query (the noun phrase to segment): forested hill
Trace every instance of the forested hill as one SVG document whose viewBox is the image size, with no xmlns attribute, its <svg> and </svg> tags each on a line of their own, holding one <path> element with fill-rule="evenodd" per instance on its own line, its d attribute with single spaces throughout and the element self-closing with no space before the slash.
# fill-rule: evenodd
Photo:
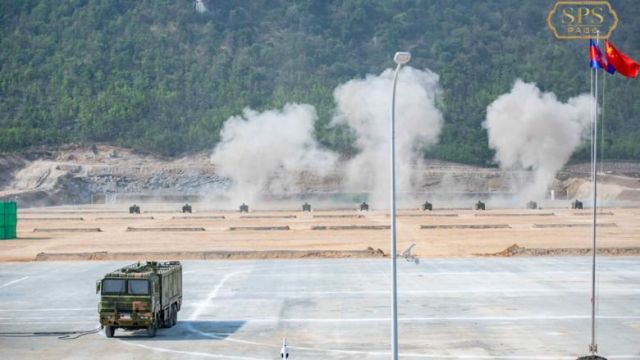
<svg viewBox="0 0 640 360">
<path fill-rule="evenodd" d="M 557 41 L 546 28 L 545 17 L 555 0 L 520 1 L 430 0 L 269 0 L 133 0 L 4 0 L 0 4 L 0 151 L 15 151 L 35 145 L 52 145 L 73 142 L 103 142 L 172 155 L 209 148 L 216 144 L 223 121 L 248 106 L 260 110 L 282 106 L 286 101 L 314 104 L 320 115 L 315 135 L 326 146 L 346 153 L 354 151 L 350 131 L 328 126 L 334 106 L 332 91 L 340 83 L 394 66 L 391 55 L 398 50 L 410 50 L 413 55 L 411 66 L 430 69 L 441 75 L 445 124 L 439 146 L 428 150 L 427 156 L 462 162 L 488 164 L 494 156 L 487 146 L 487 135 L 481 126 L 487 106 L 499 95 L 508 91 L 516 78 L 536 82 L 544 91 L 553 91 L 563 100 L 589 90 L 587 41 Z M 640 160 L 640 82 L 616 76 L 607 78 L 605 157 Z M 636 1 L 610 1 L 622 20 L 612 39 L 618 48 L 635 58 L 640 59 L 640 9 Z"/>
</svg>

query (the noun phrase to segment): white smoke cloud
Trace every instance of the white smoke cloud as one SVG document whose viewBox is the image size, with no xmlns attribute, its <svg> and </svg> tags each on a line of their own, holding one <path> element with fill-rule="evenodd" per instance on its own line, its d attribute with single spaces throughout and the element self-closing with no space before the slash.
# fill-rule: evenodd
<svg viewBox="0 0 640 360">
<path fill-rule="evenodd" d="M 487 116 L 483 126 L 488 130 L 489 146 L 496 150 L 495 159 L 502 169 L 533 169 L 534 177 L 523 189 L 516 189 L 523 199 L 542 199 L 558 171 L 564 166 L 580 143 L 582 134 L 589 127 L 592 99 L 587 93 L 570 99 L 565 103 L 560 102 L 553 93 L 543 93 L 533 84 L 517 80 L 510 93 L 500 95 L 487 109 Z"/>
<path fill-rule="evenodd" d="M 345 191 L 364 191 L 370 193 L 369 200 L 376 208 L 385 208 L 389 198 L 389 153 L 391 94 L 394 69 L 389 69 L 378 75 L 369 75 L 363 79 L 352 80 L 339 86 L 333 93 L 337 106 L 337 112 L 333 124 L 348 124 L 357 134 L 357 145 L 360 150 L 359 154 L 346 164 L 345 175 Z M 422 147 L 436 143 L 441 129 L 442 121 L 442 114 L 436 107 L 436 100 L 438 93 L 438 75 L 428 70 L 421 71 L 410 67 L 404 67 L 399 74 L 396 96 L 396 153 L 397 187 L 399 192 L 412 192 L 416 187 L 415 180 L 422 174 L 420 156 Z"/>
<path fill-rule="evenodd" d="M 326 150 L 322 150 L 313 138 L 314 121 L 318 118 L 314 106 L 302 104 L 286 104 L 282 110 L 271 110 L 260 113 L 246 108 L 241 116 L 230 117 L 225 123 L 221 135 L 221 140 L 215 149 L 211 159 L 219 175 L 229 178 L 233 181 L 228 193 L 229 199 L 235 204 L 242 202 L 253 204 L 262 194 L 273 194 L 288 192 L 296 192 L 300 190 L 295 173 L 304 170 L 322 174 L 335 166 L 336 155 Z"/>
<path fill-rule="evenodd" d="M 352 159 L 338 164 L 337 154 L 321 148 L 313 138 L 314 123 L 318 117 L 313 106 L 302 104 L 288 104 L 281 110 L 271 110 L 260 113 L 246 108 L 242 116 L 233 116 L 226 121 L 221 134 L 221 141 L 214 150 L 211 160 L 220 176 L 229 178 L 232 184 L 226 195 L 231 204 L 263 202 L 264 195 L 297 193 L 307 190 L 299 182 L 301 173 L 323 176 L 332 171 L 343 174 L 344 180 L 344 190 L 350 192 L 368 192 L 371 204 L 377 208 L 387 208 L 389 192 L 389 132 L 393 68 L 378 75 L 370 75 L 363 79 L 352 80 L 336 88 L 334 95 L 337 107 L 333 124 L 347 124 L 356 132 L 359 154 Z M 413 191 L 422 175 L 421 151 L 424 146 L 436 143 L 442 125 L 442 115 L 435 105 L 438 89 L 438 76 L 428 70 L 422 71 L 407 67 L 401 71 L 398 82 L 396 100 L 396 149 L 398 189 L 400 193 Z"/>
</svg>

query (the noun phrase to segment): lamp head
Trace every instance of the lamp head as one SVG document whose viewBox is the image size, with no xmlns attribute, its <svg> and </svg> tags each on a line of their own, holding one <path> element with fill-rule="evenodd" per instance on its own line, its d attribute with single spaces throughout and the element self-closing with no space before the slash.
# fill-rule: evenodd
<svg viewBox="0 0 640 360">
<path fill-rule="evenodd" d="M 411 58 L 411 54 L 408 52 L 396 52 L 394 56 L 394 61 L 399 65 L 403 65 L 409 62 Z"/>
</svg>

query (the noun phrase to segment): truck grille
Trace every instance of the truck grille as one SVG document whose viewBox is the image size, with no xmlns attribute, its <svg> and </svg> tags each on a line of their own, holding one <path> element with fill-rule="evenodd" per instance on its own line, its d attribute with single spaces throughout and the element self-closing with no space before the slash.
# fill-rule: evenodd
<svg viewBox="0 0 640 360">
<path fill-rule="evenodd" d="M 117 302 L 103 301 L 101 304 L 101 309 L 104 311 L 112 311 L 114 310 L 118 312 L 132 312 L 136 307 L 136 311 L 142 311 L 140 310 L 149 311 L 149 303 L 143 303 L 145 308 L 146 309 L 141 309 L 139 305 L 133 303 L 141 303 L 139 302 L 130 302 L 132 301 L 124 302 Z"/>
</svg>

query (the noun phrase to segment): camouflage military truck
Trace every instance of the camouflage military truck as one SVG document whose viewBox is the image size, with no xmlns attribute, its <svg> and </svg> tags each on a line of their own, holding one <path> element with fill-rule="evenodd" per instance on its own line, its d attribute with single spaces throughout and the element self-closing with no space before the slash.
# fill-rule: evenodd
<svg viewBox="0 0 640 360">
<path fill-rule="evenodd" d="M 99 319 L 107 337 L 113 337 L 115 329 L 119 328 L 128 330 L 137 329 L 146 329 L 148 337 L 154 337 L 158 327 L 171 327 L 177 323 L 177 314 L 181 307 L 182 295 L 182 267 L 179 261 L 135 263 L 116 270 L 105 275 L 103 279 L 96 281 L 96 293 L 101 294 L 99 306 Z"/>
</svg>

